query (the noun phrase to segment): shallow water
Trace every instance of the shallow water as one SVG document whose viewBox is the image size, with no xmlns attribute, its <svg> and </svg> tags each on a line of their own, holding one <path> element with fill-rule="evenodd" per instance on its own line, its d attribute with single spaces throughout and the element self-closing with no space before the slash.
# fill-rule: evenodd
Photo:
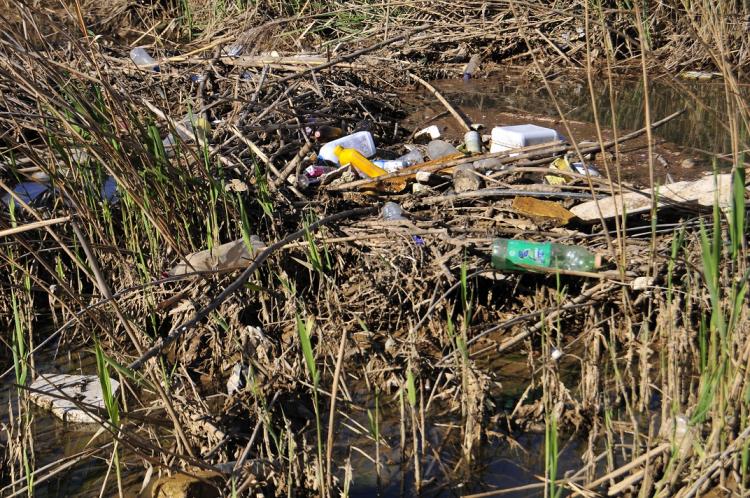
<svg viewBox="0 0 750 498">
<path fill-rule="evenodd" d="M 482 123 L 485 127 L 483 133 L 488 134 L 493 126 L 530 123 L 553 128 L 572 141 L 598 140 L 587 80 L 568 77 L 552 81 L 553 99 L 542 82 L 533 82 L 515 77 L 465 80 L 437 80 L 433 85 L 473 123 Z M 704 82 L 668 80 L 662 78 L 651 83 L 649 89 L 651 122 L 656 121 L 682 109 L 687 109 L 684 113 L 654 130 L 656 159 L 654 163 L 655 179 L 662 182 L 668 172 L 673 179 L 692 179 L 712 169 L 712 156 L 705 152 L 720 154 L 731 151 L 731 140 L 720 115 L 725 105 L 724 87 L 721 80 Z M 615 82 L 613 113 L 607 81 L 600 80 L 594 83 L 595 100 L 605 140 L 613 138 L 613 114 L 619 135 L 645 127 L 644 89 L 641 81 L 622 79 Z M 432 124 L 440 126 L 447 137 L 460 140 L 463 134 L 451 115 L 443 115 L 446 109 L 429 93 L 420 87 L 406 96 L 411 112 L 404 125 L 418 128 Z M 624 179 L 648 184 L 648 166 L 645 136 L 623 143 L 622 171 Z M 570 133 L 566 130 L 555 107 L 555 101 L 570 124 Z M 682 167 L 687 158 L 696 162 L 692 168 Z M 720 160 L 718 167 L 726 167 L 730 163 Z"/>
</svg>

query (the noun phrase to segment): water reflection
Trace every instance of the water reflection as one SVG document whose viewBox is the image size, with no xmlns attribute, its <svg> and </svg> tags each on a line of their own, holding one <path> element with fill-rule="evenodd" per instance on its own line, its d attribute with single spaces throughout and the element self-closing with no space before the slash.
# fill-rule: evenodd
<svg viewBox="0 0 750 498">
<path fill-rule="evenodd" d="M 725 101 L 723 82 L 690 82 L 661 80 L 650 83 L 649 96 L 652 122 L 684 108 L 686 112 L 657 130 L 656 135 L 676 144 L 714 152 L 725 153 L 731 150 L 730 136 L 724 127 Z M 537 114 L 554 118 L 558 117 L 553 101 L 542 82 L 529 82 L 524 79 L 481 79 L 465 82 L 458 80 L 435 81 L 435 86 L 452 102 L 464 109 L 476 108 L 488 117 L 487 125 L 501 124 L 490 121 L 492 112 L 520 112 Z M 644 89 L 641 81 L 634 80 L 617 80 L 614 92 L 615 114 L 618 130 L 634 130 L 644 126 Z M 567 79 L 555 82 L 551 85 L 559 106 L 568 119 L 593 123 L 594 117 L 588 86 L 584 80 Z M 608 83 L 604 80 L 595 82 L 594 94 L 602 127 L 612 128 L 612 113 Z M 750 90 L 743 86 L 744 98 L 750 97 Z"/>
</svg>

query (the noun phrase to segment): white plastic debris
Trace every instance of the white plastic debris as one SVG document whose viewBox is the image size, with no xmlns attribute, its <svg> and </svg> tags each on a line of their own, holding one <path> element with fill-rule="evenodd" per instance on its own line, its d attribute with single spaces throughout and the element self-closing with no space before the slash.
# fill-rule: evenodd
<svg viewBox="0 0 750 498">
<path fill-rule="evenodd" d="M 30 386 L 31 390 L 30 399 L 39 406 L 45 409 L 51 410 L 54 415 L 67 422 L 84 423 L 96 423 L 100 420 L 93 417 L 92 413 L 106 419 L 106 415 L 99 415 L 96 410 L 105 408 L 102 388 L 98 377 L 94 375 L 82 375 L 50 374 L 38 377 Z M 110 383 L 113 395 L 119 390 L 119 382 L 110 378 Z M 71 400 L 74 400 L 86 410 L 80 408 Z"/>
<path fill-rule="evenodd" d="M 417 132 L 414 136 L 415 139 L 424 135 L 429 136 L 430 139 L 435 140 L 441 137 L 440 130 L 437 125 L 431 125 Z"/>
<path fill-rule="evenodd" d="M 168 272 L 170 276 L 182 275 L 199 271 L 204 271 L 221 270 L 233 268 L 243 268 L 249 266 L 252 261 L 259 252 L 267 247 L 259 237 L 252 235 L 250 239 L 252 250 L 248 249 L 243 239 L 239 239 L 217 246 L 210 250 L 200 251 L 189 255 L 185 258 L 189 264 L 185 262 L 180 262 Z"/>
<path fill-rule="evenodd" d="M 130 57 L 133 63 L 137 66 L 142 69 L 146 69 L 155 71 L 159 71 L 159 66 L 156 60 L 152 58 L 148 52 L 142 47 L 134 47 L 130 52 Z"/>
<path fill-rule="evenodd" d="M 556 361 L 562 357 L 563 355 L 562 351 L 556 348 L 552 348 L 552 350 L 550 356 L 553 361 Z"/>
<path fill-rule="evenodd" d="M 231 395 L 235 392 L 243 388 L 245 384 L 245 380 L 247 373 L 247 368 L 242 365 L 243 364 L 239 362 L 234 365 L 231 373 L 229 378 L 226 383 L 227 393 Z"/>
<path fill-rule="evenodd" d="M 725 210 L 730 207 L 732 195 L 731 174 L 720 174 L 715 177 L 707 176 L 695 181 L 683 181 L 661 186 L 658 191 L 658 198 L 657 209 L 674 203 L 695 202 L 703 206 L 712 206 L 717 198 L 720 209 Z M 571 212 L 583 221 L 599 220 L 601 218 L 608 219 L 621 215 L 624 211 L 629 215 L 650 211 L 652 207 L 652 189 L 645 189 L 638 192 L 628 192 L 624 194 L 582 203 L 571 208 Z"/>
<path fill-rule="evenodd" d="M 492 128 L 492 139 L 490 152 L 494 153 L 519 148 L 551 142 L 561 139 L 556 130 L 531 124 L 518 125 Z"/>
<path fill-rule="evenodd" d="M 654 285 L 654 278 L 652 277 L 641 276 L 634 279 L 631 285 L 632 285 L 633 290 L 640 291 L 645 290 Z"/>
</svg>

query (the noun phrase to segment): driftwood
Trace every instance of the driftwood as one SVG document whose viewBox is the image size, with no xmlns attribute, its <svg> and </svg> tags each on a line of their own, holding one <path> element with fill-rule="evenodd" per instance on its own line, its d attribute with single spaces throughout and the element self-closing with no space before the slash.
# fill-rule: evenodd
<svg viewBox="0 0 750 498">
<path fill-rule="evenodd" d="M 587 221 L 599 220 L 599 208 L 603 219 L 611 219 L 624 213 L 633 214 L 649 211 L 655 202 L 657 208 L 677 203 L 696 203 L 702 206 L 712 206 L 716 198 L 721 209 L 729 208 L 731 196 L 731 174 L 722 174 L 715 177 L 709 176 L 693 182 L 688 181 L 678 182 L 666 185 L 654 190 L 646 189 L 639 192 L 633 192 L 579 204 L 571 209 L 572 213 L 582 220 Z"/>
</svg>

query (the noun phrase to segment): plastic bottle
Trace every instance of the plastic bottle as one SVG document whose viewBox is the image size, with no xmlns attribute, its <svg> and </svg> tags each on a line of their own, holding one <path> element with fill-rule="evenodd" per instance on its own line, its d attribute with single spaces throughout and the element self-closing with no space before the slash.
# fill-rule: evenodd
<svg viewBox="0 0 750 498">
<path fill-rule="evenodd" d="M 402 209 L 398 203 L 392 202 L 386 202 L 383 207 L 382 212 L 383 219 L 386 221 L 403 220 L 405 219 L 402 213 Z"/>
<path fill-rule="evenodd" d="M 406 166 L 410 166 L 424 162 L 424 158 L 420 150 L 415 148 L 407 153 L 397 158 L 396 161 L 403 161 Z"/>
<path fill-rule="evenodd" d="M 350 148 L 345 148 L 338 144 L 334 149 L 334 153 L 338 163 L 343 165 L 350 164 L 361 173 L 371 178 L 387 174 L 388 172 L 378 167 L 361 154 L 358 150 Z"/>
<path fill-rule="evenodd" d="M 134 64 L 140 68 L 145 69 L 150 69 L 155 71 L 159 71 L 159 66 L 155 59 L 153 59 L 143 47 L 135 47 L 130 52 L 130 57 Z"/>
<path fill-rule="evenodd" d="M 482 140 L 480 134 L 476 131 L 472 130 L 465 133 L 464 138 L 465 143 L 467 151 L 471 153 L 481 153 L 482 145 Z"/>
<path fill-rule="evenodd" d="M 480 56 L 475 54 L 471 57 L 469 61 L 466 65 L 463 70 L 463 78 L 466 82 L 472 77 L 477 70 L 481 59 Z"/>
<path fill-rule="evenodd" d="M 389 173 L 395 172 L 409 165 L 404 161 L 395 159 L 393 160 L 375 160 L 371 161 L 373 164 Z"/>
<path fill-rule="evenodd" d="M 523 265 L 544 268 L 579 271 L 593 271 L 601 266 L 601 257 L 592 253 L 583 247 L 551 243 L 540 243 L 521 240 L 514 240 L 499 238 L 493 241 L 492 248 L 492 266 L 498 269 L 518 270 L 523 268 L 517 265 Z"/>
<path fill-rule="evenodd" d="M 204 117 L 195 115 L 190 111 L 180 122 L 180 126 L 175 126 L 175 130 L 180 139 L 184 142 L 192 141 L 194 137 L 204 141 L 206 140 L 208 134 L 211 130 L 211 123 Z M 172 133 L 169 133 L 167 137 L 163 141 L 164 149 L 171 149 L 175 147 L 177 141 Z M 194 136 L 192 136 L 185 131 L 190 130 Z"/>
<path fill-rule="evenodd" d="M 343 133 L 342 129 L 338 127 L 334 127 L 325 125 L 322 125 L 317 128 L 314 133 L 315 140 L 325 141 L 334 140 L 342 137 Z"/>
<path fill-rule="evenodd" d="M 443 140 L 433 140 L 428 144 L 427 149 L 427 154 L 430 159 L 434 160 L 454 154 L 458 154 L 459 152 L 454 146 L 447 142 Z"/>
<path fill-rule="evenodd" d="M 407 219 L 402 215 L 402 209 L 400 205 L 394 202 L 389 201 L 385 203 L 382 209 L 382 216 L 385 221 L 390 221 L 403 220 Z M 424 246 L 424 241 L 421 236 L 417 235 L 413 235 L 412 239 L 416 245 L 420 246 Z"/>
<path fill-rule="evenodd" d="M 355 149 L 365 158 L 373 156 L 376 152 L 374 140 L 371 133 L 367 131 L 361 131 L 338 139 L 327 143 L 321 147 L 318 157 L 338 165 L 340 164 L 337 155 L 333 152 L 337 146 L 341 146 L 346 149 Z"/>
</svg>

